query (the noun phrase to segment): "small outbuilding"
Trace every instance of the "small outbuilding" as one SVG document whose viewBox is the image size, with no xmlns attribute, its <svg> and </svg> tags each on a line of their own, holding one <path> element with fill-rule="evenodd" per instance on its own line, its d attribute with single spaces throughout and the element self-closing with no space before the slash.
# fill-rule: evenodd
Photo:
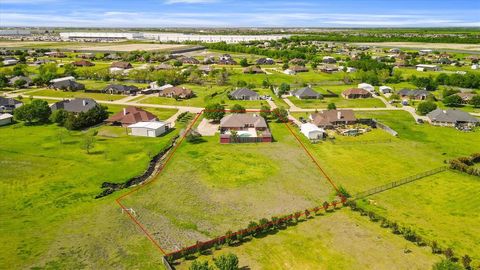
<svg viewBox="0 0 480 270">
<path fill-rule="evenodd" d="M 4 114 L 0 114 L 0 126 L 2 126 L 10 124 L 13 122 L 13 115 L 12 115 L 8 113 L 2 113 Z"/>
<path fill-rule="evenodd" d="M 167 123 L 158 121 L 153 121 L 149 122 L 139 122 L 128 126 L 129 131 L 130 129 L 129 135 L 135 136 L 152 137 L 157 137 L 163 134 L 168 130 L 168 126 Z"/>
<path fill-rule="evenodd" d="M 323 139 L 325 136 L 325 130 L 321 128 L 320 128 L 315 125 L 311 123 L 303 123 L 300 128 L 302 133 L 309 139 L 312 140 L 316 140 Z"/>
</svg>

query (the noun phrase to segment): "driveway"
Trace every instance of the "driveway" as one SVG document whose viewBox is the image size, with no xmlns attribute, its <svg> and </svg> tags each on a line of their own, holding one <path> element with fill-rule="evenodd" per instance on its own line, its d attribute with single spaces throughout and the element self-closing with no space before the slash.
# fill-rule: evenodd
<svg viewBox="0 0 480 270">
<path fill-rule="evenodd" d="M 209 123 L 211 122 L 204 118 L 200 123 L 197 128 L 197 131 L 203 136 L 214 136 L 216 132 L 217 132 L 219 128 L 219 124 L 215 124 Z"/>
</svg>

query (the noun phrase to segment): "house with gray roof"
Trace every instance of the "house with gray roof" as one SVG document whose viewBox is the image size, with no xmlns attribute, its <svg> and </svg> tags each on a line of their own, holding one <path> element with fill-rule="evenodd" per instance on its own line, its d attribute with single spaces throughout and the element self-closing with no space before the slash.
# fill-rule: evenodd
<svg viewBox="0 0 480 270">
<path fill-rule="evenodd" d="M 426 90 L 417 90 L 403 89 L 399 91 L 398 94 L 401 98 L 407 98 L 415 100 L 426 100 L 426 99 L 430 94 L 430 92 Z"/>
<path fill-rule="evenodd" d="M 260 98 L 259 94 L 247 88 L 241 88 L 235 90 L 229 94 L 230 99 L 237 100 L 256 100 L 260 99 Z"/>
<path fill-rule="evenodd" d="M 23 104 L 21 101 L 10 98 L 0 97 L 0 112 L 2 113 L 13 112 L 13 110 L 23 105 Z"/>
<path fill-rule="evenodd" d="M 437 109 L 427 114 L 428 121 L 433 125 L 438 126 L 445 126 L 461 128 L 479 126 L 480 120 L 476 118 L 468 113 L 461 110 L 451 109 L 445 110 Z"/>
<path fill-rule="evenodd" d="M 85 85 L 77 82 L 73 80 L 61 80 L 63 81 L 58 81 L 54 82 L 49 85 L 49 88 L 57 90 L 70 91 L 84 90 L 85 89 Z"/>
<path fill-rule="evenodd" d="M 299 99 L 320 99 L 324 97 L 319 93 L 313 90 L 313 89 L 309 87 L 306 87 L 296 90 L 290 92 L 291 95 L 296 97 Z"/>
<path fill-rule="evenodd" d="M 267 123 L 264 118 L 256 114 L 229 114 L 221 119 L 219 129 L 220 127 L 220 143 L 233 143 L 256 142 L 272 142 L 272 136 L 268 127 Z"/>
<path fill-rule="evenodd" d="M 76 98 L 72 100 L 66 100 L 60 101 L 55 103 L 50 107 L 52 111 L 62 109 L 66 111 L 75 113 L 86 112 L 98 106 L 98 103 L 94 100 L 90 98 Z"/>
<path fill-rule="evenodd" d="M 132 95 L 136 95 L 137 92 L 141 90 L 138 87 L 131 85 L 111 84 L 107 86 L 102 90 L 103 93 L 114 94 Z"/>
<path fill-rule="evenodd" d="M 28 87 L 28 86 L 32 85 L 33 82 L 31 78 L 24 76 L 14 76 L 16 77 L 12 77 L 9 81 L 9 84 L 12 86 L 14 86 L 16 81 L 20 81 L 21 80 L 25 81 L 24 87 Z"/>
</svg>

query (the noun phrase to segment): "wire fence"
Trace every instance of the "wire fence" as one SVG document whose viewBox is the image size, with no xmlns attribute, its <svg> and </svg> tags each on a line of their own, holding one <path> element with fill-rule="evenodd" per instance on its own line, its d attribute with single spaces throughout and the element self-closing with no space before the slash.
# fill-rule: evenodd
<svg viewBox="0 0 480 270">
<path fill-rule="evenodd" d="M 408 183 L 436 174 L 447 170 L 448 168 L 447 166 L 443 166 L 437 168 L 414 175 L 386 184 L 377 187 L 358 193 L 353 196 L 355 200 L 359 199 L 388 190 Z"/>
</svg>

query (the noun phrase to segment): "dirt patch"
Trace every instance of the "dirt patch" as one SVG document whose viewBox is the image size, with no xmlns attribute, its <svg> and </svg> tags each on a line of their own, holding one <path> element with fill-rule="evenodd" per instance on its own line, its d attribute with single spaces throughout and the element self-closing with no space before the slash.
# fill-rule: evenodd
<svg viewBox="0 0 480 270">
<path fill-rule="evenodd" d="M 214 136 L 217 131 L 218 131 L 219 125 L 210 123 L 207 119 L 202 119 L 202 120 L 199 125 L 198 124 L 197 131 L 203 136 Z"/>
</svg>

